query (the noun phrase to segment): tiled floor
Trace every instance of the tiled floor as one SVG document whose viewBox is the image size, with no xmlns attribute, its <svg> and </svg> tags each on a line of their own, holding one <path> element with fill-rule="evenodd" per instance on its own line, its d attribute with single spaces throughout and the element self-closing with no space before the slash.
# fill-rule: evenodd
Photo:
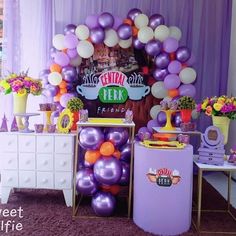
<svg viewBox="0 0 236 236">
<path fill-rule="evenodd" d="M 211 173 L 204 176 L 204 178 L 220 193 L 226 200 L 227 198 L 227 185 L 228 179 L 226 175 L 225 175 L 221 172 L 214 172 L 216 173 Z M 231 203 L 234 208 L 236 208 L 236 182 L 234 181 L 232 181 L 231 192 Z"/>
</svg>

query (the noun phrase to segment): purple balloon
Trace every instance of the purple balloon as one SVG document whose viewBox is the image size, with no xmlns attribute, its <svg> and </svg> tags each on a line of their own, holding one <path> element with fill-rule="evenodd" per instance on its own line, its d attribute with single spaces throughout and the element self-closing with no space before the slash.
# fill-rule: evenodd
<svg viewBox="0 0 236 236">
<path fill-rule="evenodd" d="M 134 8 L 130 10 L 127 15 L 127 18 L 132 19 L 130 20 L 134 21 L 135 17 L 142 13 L 142 11 L 140 9 Z"/>
<path fill-rule="evenodd" d="M 90 15 L 86 17 L 85 24 L 91 29 L 99 26 L 98 21 L 98 15 Z"/>
<path fill-rule="evenodd" d="M 180 96 L 186 96 L 195 97 L 196 93 L 196 89 L 194 85 L 190 84 L 182 84 L 179 88 L 179 92 Z"/>
<path fill-rule="evenodd" d="M 107 141 L 111 141 L 114 145 L 115 147 L 119 147 L 123 145 L 128 141 L 129 135 L 128 130 L 124 128 L 110 128 L 107 134 L 106 135 L 106 139 Z"/>
<path fill-rule="evenodd" d="M 149 19 L 149 26 L 154 30 L 157 26 L 162 25 L 164 25 L 164 17 L 162 15 L 158 14 L 153 14 Z"/>
<path fill-rule="evenodd" d="M 111 216 L 113 213 L 115 209 L 116 203 L 115 197 L 110 193 L 102 192 L 98 192 L 92 199 L 91 205 L 93 209 L 96 214 L 96 215 L 105 217 L 106 216 Z"/>
<path fill-rule="evenodd" d="M 133 44 L 134 48 L 138 49 L 139 50 L 143 49 L 145 46 L 146 45 L 142 43 L 137 39 L 139 38 L 134 38 L 133 40 Z"/>
<path fill-rule="evenodd" d="M 173 74 L 177 74 L 181 71 L 182 67 L 182 65 L 179 61 L 175 60 L 173 62 L 172 60 L 168 66 L 168 71 Z"/>
<path fill-rule="evenodd" d="M 163 69 L 167 67 L 170 61 L 169 55 L 166 53 L 164 52 L 160 54 L 155 58 L 155 64 L 158 68 Z"/>
<path fill-rule="evenodd" d="M 57 51 L 57 49 L 53 47 L 51 48 L 50 49 L 50 56 L 53 60 L 54 59 Z"/>
<path fill-rule="evenodd" d="M 126 24 L 122 24 L 118 27 L 117 32 L 117 33 L 120 39 L 126 40 L 130 38 L 132 35 L 132 27 L 130 25 Z"/>
<path fill-rule="evenodd" d="M 170 74 L 166 76 L 164 80 L 164 87 L 169 90 L 178 88 L 181 82 L 179 76 L 175 74 Z"/>
<path fill-rule="evenodd" d="M 74 34 L 75 33 L 76 25 L 72 24 L 70 24 L 66 25 L 66 27 L 64 29 L 64 33 L 65 35 L 70 34 Z"/>
<path fill-rule="evenodd" d="M 68 82 L 72 82 L 77 79 L 77 75 L 78 77 L 77 73 L 76 68 L 71 66 L 67 66 L 63 68 L 62 71 L 62 75 L 64 80 Z"/>
<path fill-rule="evenodd" d="M 120 158 L 121 161 L 126 161 L 124 162 L 130 163 L 131 155 L 131 145 L 128 143 L 124 145 L 120 148 L 121 157 Z"/>
<path fill-rule="evenodd" d="M 145 50 L 147 53 L 148 54 L 152 56 L 158 56 L 156 55 L 160 54 L 162 47 L 162 43 L 158 40 L 152 39 L 154 40 L 150 40 L 147 44 L 146 43 Z"/>
<path fill-rule="evenodd" d="M 122 169 L 122 173 L 119 184 L 123 185 L 127 185 L 129 184 L 130 176 L 130 166 L 129 164 L 125 162 L 121 162 Z"/>
<path fill-rule="evenodd" d="M 123 19 L 117 16 L 114 16 L 114 22 L 113 29 L 117 30 L 119 26 L 123 23 Z"/>
<path fill-rule="evenodd" d="M 154 120 L 155 119 L 148 121 L 147 126 L 147 127 L 149 131 L 149 132 L 153 133 L 153 127 L 158 127 L 159 125 L 156 119 Z"/>
<path fill-rule="evenodd" d="M 51 73 L 49 69 L 45 69 L 41 71 L 40 70 L 39 77 L 41 79 L 46 79 L 44 78 L 48 79 L 48 75 Z"/>
<path fill-rule="evenodd" d="M 63 67 L 68 65 L 70 61 L 70 60 L 67 54 L 63 52 L 56 52 L 54 59 L 55 63 Z"/>
<path fill-rule="evenodd" d="M 95 162 L 93 170 L 94 170 L 94 176 L 95 178 L 100 184 L 111 185 L 115 184 L 119 182 L 122 174 L 121 162 L 115 158 L 113 157 L 102 157 Z"/>
<path fill-rule="evenodd" d="M 67 83 L 67 87 L 66 88 L 68 92 L 76 91 L 75 90 L 74 85 L 71 83 Z"/>
<path fill-rule="evenodd" d="M 81 146 L 85 149 L 94 150 L 98 149 L 100 147 L 104 140 L 104 135 L 100 128 L 88 127 L 86 127 L 81 130 L 79 134 L 79 142 Z"/>
<path fill-rule="evenodd" d="M 170 53 L 174 52 L 178 49 L 179 43 L 177 39 L 170 37 L 169 37 L 165 39 L 163 43 L 163 48 L 165 52 Z"/>
<path fill-rule="evenodd" d="M 176 56 L 177 60 L 179 60 L 181 62 L 185 62 L 190 58 L 191 54 L 190 50 L 186 47 L 182 46 L 181 48 L 180 46 L 176 52 Z"/>
<path fill-rule="evenodd" d="M 90 34 L 91 41 L 96 44 L 103 43 L 103 42 L 105 38 L 105 34 L 104 30 L 100 27 L 96 27 L 96 28 L 91 29 Z"/>
<path fill-rule="evenodd" d="M 180 127 L 180 125 L 182 121 L 181 117 L 180 112 L 177 112 L 174 117 L 174 126 L 176 127 Z"/>
<path fill-rule="evenodd" d="M 94 194 L 97 192 L 98 188 L 98 184 L 95 179 L 93 173 L 92 169 L 86 169 L 88 168 L 80 170 L 79 170 L 76 175 L 76 188 L 78 192 L 84 195 L 89 195 Z"/>
<path fill-rule="evenodd" d="M 71 58 L 75 58 L 78 54 L 76 49 L 75 48 L 73 49 L 67 49 L 67 55 Z"/>
<path fill-rule="evenodd" d="M 79 41 L 78 40 L 76 36 L 77 35 L 72 34 L 68 34 L 66 35 L 65 35 L 64 39 L 64 43 L 65 47 L 69 49 L 73 49 L 77 47 L 75 46 L 77 46 Z"/>
<path fill-rule="evenodd" d="M 54 86 L 50 84 L 46 84 L 48 85 L 45 85 L 45 87 L 43 91 L 43 95 L 45 95 L 47 97 L 52 97 L 56 96 L 56 95 L 59 91 L 59 90 L 58 86 Z"/>
<path fill-rule="evenodd" d="M 63 94 L 60 98 L 60 102 L 61 106 L 63 106 L 65 108 L 67 104 L 67 103 L 70 99 L 74 97 L 74 95 L 67 93 Z"/>
<path fill-rule="evenodd" d="M 157 114 L 157 122 L 159 123 L 161 127 L 165 125 L 166 123 L 166 116 L 165 112 L 161 111 Z"/>
<path fill-rule="evenodd" d="M 161 81 L 165 80 L 164 79 L 168 74 L 168 70 L 166 69 L 155 69 L 153 72 L 153 76 L 156 80 Z"/>
<path fill-rule="evenodd" d="M 102 13 L 98 18 L 98 21 L 99 25 L 105 29 L 112 28 L 112 27 L 114 23 L 114 17 L 112 16 L 113 15 L 107 12 Z"/>
<path fill-rule="evenodd" d="M 140 140 L 141 141 L 145 141 L 143 140 L 150 139 L 151 138 L 152 132 L 151 133 L 147 127 L 141 127 L 138 131 L 138 136 Z"/>
</svg>

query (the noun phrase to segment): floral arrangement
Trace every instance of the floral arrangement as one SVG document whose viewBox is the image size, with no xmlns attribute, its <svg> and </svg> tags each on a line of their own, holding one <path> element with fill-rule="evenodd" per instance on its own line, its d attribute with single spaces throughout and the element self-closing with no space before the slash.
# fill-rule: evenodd
<svg viewBox="0 0 236 236">
<path fill-rule="evenodd" d="M 195 109 L 196 104 L 194 99 L 192 97 L 186 96 L 182 96 L 178 101 L 178 109 L 181 110 L 187 109 L 191 110 Z"/>
<path fill-rule="evenodd" d="M 6 94 L 13 92 L 17 93 L 17 95 L 22 96 L 30 93 L 33 95 L 40 95 L 42 91 L 42 84 L 40 80 L 33 79 L 29 77 L 28 77 L 26 73 L 22 73 L 18 75 L 16 74 L 11 74 L 6 78 L 0 80 L 0 92 L 2 92 Z"/>
<path fill-rule="evenodd" d="M 81 99 L 80 99 L 76 97 L 75 97 L 73 98 L 72 98 L 68 101 L 67 106 L 68 109 L 72 112 L 77 112 L 82 109 L 83 109 L 84 105 Z"/>
<path fill-rule="evenodd" d="M 214 97 L 204 99 L 203 102 L 197 105 L 197 111 L 200 112 L 204 112 L 206 115 L 211 116 L 211 115 L 218 116 L 222 116 L 227 117 L 230 119 L 236 119 L 236 98 L 234 97 L 228 97 L 224 95 L 223 95 L 219 97 L 214 96 Z"/>
</svg>

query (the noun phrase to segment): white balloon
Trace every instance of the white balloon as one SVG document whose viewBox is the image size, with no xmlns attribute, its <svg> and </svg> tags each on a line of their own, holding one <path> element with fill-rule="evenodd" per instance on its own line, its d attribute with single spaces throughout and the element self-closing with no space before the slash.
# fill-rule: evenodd
<svg viewBox="0 0 236 236">
<path fill-rule="evenodd" d="M 179 74 L 180 79 L 183 84 L 188 84 L 192 83 L 196 80 L 196 76 L 197 76 L 196 72 L 193 68 L 189 67 L 185 67 L 187 68 L 182 69 Z"/>
<path fill-rule="evenodd" d="M 92 56 L 94 53 L 94 48 L 93 44 L 86 40 L 82 40 L 84 41 L 79 41 L 78 45 L 77 46 L 77 51 L 80 57 L 84 58 L 88 58 Z"/>
<path fill-rule="evenodd" d="M 154 33 L 155 39 L 157 39 L 161 41 L 162 43 L 168 36 L 169 38 L 170 31 L 168 27 L 164 25 L 160 25 L 155 29 Z"/>
<path fill-rule="evenodd" d="M 150 116 L 153 118 L 151 119 L 156 119 L 157 118 L 157 114 L 161 111 L 161 106 L 160 105 L 156 105 L 152 107 L 150 111 Z"/>
<path fill-rule="evenodd" d="M 117 33 L 114 29 L 109 29 L 105 31 L 105 35 L 104 44 L 109 47 L 113 47 L 117 45 L 119 41 L 119 39 Z"/>
<path fill-rule="evenodd" d="M 82 58 L 80 56 L 76 56 L 76 57 L 71 59 L 70 61 L 70 65 L 72 66 L 76 66 L 75 67 L 80 65 L 82 62 Z"/>
<path fill-rule="evenodd" d="M 89 33 L 89 28 L 85 25 L 81 25 L 77 26 L 77 27 L 75 31 L 75 33 L 78 38 L 78 39 L 83 40 L 84 40 L 88 39 L 89 35 L 90 31 Z"/>
<path fill-rule="evenodd" d="M 54 47 L 58 50 L 62 50 L 65 49 L 64 40 L 65 36 L 62 34 L 58 34 L 53 37 L 53 41 L 52 43 Z"/>
<path fill-rule="evenodd" d="M 135 26 L 139 29 L 148 25 L 149 21 L 149 19 L 147 15 L 143 14 L 139 14 L 139 15 L 135 17 L 134 22 Z"/>
<path fill-rule="evenodd" d="M 58 72 L 53 72 L 48 75 L 48 80 L 50 84 L 56 86 L 60 84 L 62 80 L 62 75 Z"/>
<path fill-rule="evenodd" d="M 197 112 L 197 109 L 193 109 L 195 110 L 192 110 L 192 114 L 191 115 L 192 119 L 198 119 L 199 115 L 200 117 L 200 112 Z"/>
<path fill-rule="evenodd" d="M 163 81 L 159 81 L 155 83 L 154 83 L 151 88 L 151 92 L 154 97 L 161 99 L 161 98 L 165 98 L 167 95 L 167 91 L 164 86 L 164 82 Z"/>
<path fill-rule="evenodd" d="M 119 45 L 120 47 L 125 49 L 130 47 L 132 44 L 132 37 L 126 40 L 121 40 L 119 41 Z"/>
<path fill-rule="evenodd" d="M 180 29 L 178 27 L 174 26 L 170 26 L 169 28 L 170 32 L 169 37 L 176 38 L 174 39 L 180 40 L 182 35 L 182 33 Z"/>
<path fill-rule="evenodd" d="M 149 40 L 153 39 L 154 35 L 153 31 L 151 27 L 147 27 L 148 26 L 144 27 L 143 26 L 140 30 L 139 28 L 138 35 L 139 36 L 137 36 L 140 42 L 144 43 L 145 45 Z"/>
</svg>

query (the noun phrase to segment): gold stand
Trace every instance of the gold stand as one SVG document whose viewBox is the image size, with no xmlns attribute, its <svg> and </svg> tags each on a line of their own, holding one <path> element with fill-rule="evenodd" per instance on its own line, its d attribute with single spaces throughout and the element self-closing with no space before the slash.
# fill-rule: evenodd
<svg viewBox="0 0 236 236">
<path fill-rule="evenodd" d="M 51 121 L 51 115 L 53 111 L 42 111 L 45 112 L 46 122 L 44 129 L 44 131 L 47 131 L 47 125 L 51 125 L 52 124 Z"/>
</svg>

